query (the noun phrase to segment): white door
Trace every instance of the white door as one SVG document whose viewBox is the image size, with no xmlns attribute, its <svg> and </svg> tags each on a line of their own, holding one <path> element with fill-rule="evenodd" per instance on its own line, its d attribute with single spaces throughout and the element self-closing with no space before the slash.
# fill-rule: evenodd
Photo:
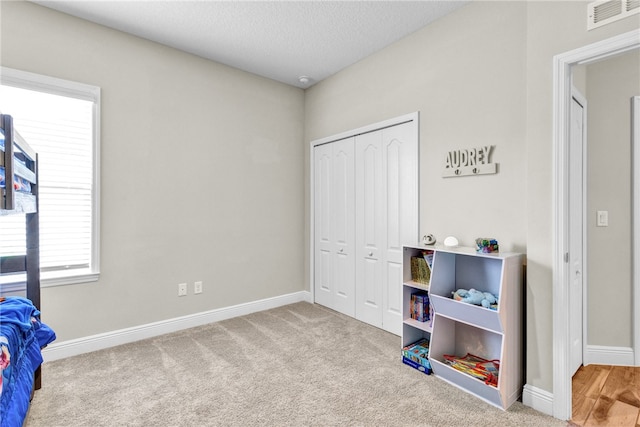
<svg viewBox="0 0 640 427">
<path fill-rule="evenodd" d="M 314 147 L 314 203 L 315 207 L 314 226 L 315 239 L 314 264 L 315 302 L 350 316 L 355 316 L 354 220 L 354 138 L 339 141 Z"/>
<path fill-rule="evenodd" d="M 416 242 L 419 233 L 418 226 L 418 165 L 419 157 L 417 131 L 417 121 L 407 123 L 383 129 L 382 134 L 382 178 L 385 191 L 384 210 L 382 220 L 384 227 L 384 246 L 382 256 L 384 260 L 382 272 L 385 285 L 383 291 L 383 329 L 401 336 L 402 326 L 402 267 L 403 255 L 402 244 Z"/>
<path fill-rule="evenodd" d="M 583 273 L 584 225 L 583 221 L 584 215 L 584 149 L 586 141 L 586 101 L 574 90 L 572 98 L 570 113 L 569 174 L 569 241 L 570 301 L 570 367 L 572 377 L 583 362 L 584 334 L 584 317 L 583 312 L 584 292 Z"/>
<path fill-rule="evenodd" d="M 383 328 L 383 276 L 382 272 L 384 249 L 384 226 L 383 222 L 385 193 L 382 177 L 382 131 L 376 131 L 357 136 L 355 144 L 356 220 L 356 319 L 363 321 L 377 327 Z"/>
</svg>

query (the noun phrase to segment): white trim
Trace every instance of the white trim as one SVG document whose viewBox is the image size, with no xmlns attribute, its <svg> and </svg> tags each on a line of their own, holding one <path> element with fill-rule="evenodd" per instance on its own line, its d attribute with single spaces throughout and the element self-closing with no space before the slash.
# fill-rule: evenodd
<svg viewBox="0 0 640 427">
<path fill-rule="evenodd" d="M 569 269 L 564 257 L 568 252 L 568 229 L 567 225 L 568 207 L 568 143 L 569 103 L 571 95 L 571 66 L 578 64 L 586 64 L 640 47 L 640 30 L 635 30 L 555 56 L 553 60 L 553 182 L 553 255 L 553 383 L 554 396 L 553 407 L 553 416 L 560 419 L 567 420 L 571 418 L 571 382 L 569 356 L 570 335 L 569 330 L 569 312 L 566 308 L 569 302 Z"/>
<path fill-rule="evenodd" d="M 312 303 L 315 303 L 315 263 L 314 265 L 315 257 L 315 205 L 314 201 L 315 197 L 314 184 L 315 186 L 314 148 L 315 146 L 311 140 L 309 157 L 310 161 L 309 174 L 309 222 L 309 284 Z"/>
<path fill-rule="evenodd" d="M 584 356 L 584 365 L 597 364 L 623 366 L 633 366 L 634 362 L 634 350 L 630 347 L 617 347 L 607 346 L 587 345 Z"/>
<path fill-rule="evenodd" d="M 523 404 L 536 410 L 548 415 L 553 415 L 553 400 L 554 402 L 553 394 L 547 391 L 528 384 L 525 384 L 523 388 L 522 399 Z"/>
<path fill-rule="evenodd" d="M 100 273 L 98 269 L 96 272 L 89 271 L 89 269 L 73 269 L 75 270 L 60 272 L 56 271 L 48 272 L 41 272 L 41 288 L 86 283 L 98 281 L 100 277 Z"/>
<path fill-rule="evenodd" d="M 311 148 L 320 145 L 359 135 L 370 132 L 372 132 L 389 127 L 412 121 L 419 123 L 419 112 L 414 112 L 408 114 L 361 127 L 327 137 L 311 141 Z M 313 150 L 311 153 L 311 159 L 313 159 Z"/>
<path fill-rule="evenodd" d="M 311 302 L 311 294 L 307 291 L 300 291 L 294 293 L 207 311 L 123 329 L 76 339 L 54 343 L 46 347 L 42 352 L 45 362 L 52 361 L 112 347 L 161 335 L 245 315 L 299 302 Z"/>
<path fill-rule="evenodd" d="M 92 158 L 93 164 L 92 212 L 92 231 L 91 264 L 90 269 L 92 274 L 97 276 L 95 280 L 99 279 L 101 258 L 100 255 L 100 246 L 101 236 L 100 232 L 101 226 L 101 206 L 100 202 L 101 198 L 101 163 L 100 159 L 101 147 L 101 89 L 96 86 L 95 98 L 93 106 L 93 149 L 94 149 Z M 88 278 L 86 274 L 84 278 Z"/>
<path fill-rule="evenodd" d="M 59 286 L 78 284 L 92 282 L 99 280 L 100 276 L 99 272 L 92 272 L 88 269 L 75 269 L 68 271 L 62 271 L 40 272 L 40 288 Z M 26 282 L 26 273 L 19 273 L 4 276 L 0 276 L 0 283 L 3 287 L 8 286 L 12 286 L 24 289 Z"/>
<path fill-rule="evenodd" d="M 57 95 L 84 100 L 96 103 L 100 103 L 100 87 L 62 79 L 0 66 L 0 83 L 5 85 Z"/>
<path fill-rule="evenodd" d="M 640 366 L 640 96 L 634 96 L 632 99 L 632 154 L 633 158 L 632 169 L 633 178 L 632 185 L 633 214 L 632 235 L 633 240 L 632 255 L 632 274 L 633 286 L 632 290 L 634 303 L 633 318 L 634 318 L 633 325 L 634 361 L 635 366 Z"/>
</svg>

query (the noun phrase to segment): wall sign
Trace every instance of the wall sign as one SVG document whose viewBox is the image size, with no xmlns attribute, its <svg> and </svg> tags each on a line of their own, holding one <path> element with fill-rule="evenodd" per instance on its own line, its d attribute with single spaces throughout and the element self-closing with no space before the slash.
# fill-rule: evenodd
<svg viewBox="0 0 640 427">
<path fill-rule="evenodd" d="M 492 174 L 497 173 L 497 164 L 492 162 L 492 156 L 495 146 L 485 146 L 468 149 L 461 149 L 449 151 L 446 155 L 444 167 L 442 173 L 442 177 L 454 177 L 475 175 Z"/>
</svg>

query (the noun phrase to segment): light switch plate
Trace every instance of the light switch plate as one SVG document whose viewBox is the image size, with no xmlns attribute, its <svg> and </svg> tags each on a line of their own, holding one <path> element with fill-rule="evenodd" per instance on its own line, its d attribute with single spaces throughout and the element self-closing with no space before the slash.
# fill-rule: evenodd
<svg viewBox="0 0 640 427">
<path fill-rule="evenodd" d="M 600 227 L 604 227 L 608 226 L 608 211 L 597 211 L 597 226 Z"/>
</svg>

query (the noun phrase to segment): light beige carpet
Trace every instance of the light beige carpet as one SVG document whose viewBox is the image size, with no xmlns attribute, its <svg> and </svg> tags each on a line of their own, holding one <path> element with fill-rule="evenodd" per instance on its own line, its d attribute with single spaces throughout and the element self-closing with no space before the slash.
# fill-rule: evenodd
<svg viewBox="0 0 640 427">
<path fill-rule="evenodd" d="M 535 411 L 517 402 L 507 411 L 499 410 L 432 376 L 427 376 L 401 363 L 399 337 L 316 305 L 298 303 L 274 309 L 113 348 L 48 363 L 43 366 L 43 386 L 35 395 L 26 423 L 26 427 L 53 426 L 474 426 L 563 426 L 567 424 Z"/>
</svg>

